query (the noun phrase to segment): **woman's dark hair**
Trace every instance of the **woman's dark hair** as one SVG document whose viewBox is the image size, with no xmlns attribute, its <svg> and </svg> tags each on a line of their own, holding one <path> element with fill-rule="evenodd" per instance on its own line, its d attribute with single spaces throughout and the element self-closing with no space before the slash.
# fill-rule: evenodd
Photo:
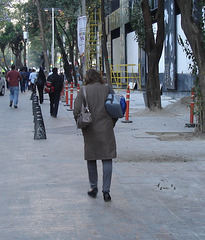
<svg viewBox="0 0 205 240">
<path fill-rule="evenodd" d="M 94 69 L 90 69 L 86 72 L 85 79 L 85 83 L 86 85 L 91 84 L 98 82 L 102 84 L 104 84 L 105 83 L 102 77 L 99 72 Z"/>
<path fill-rule="evenodd" d="M 44 78 L 45 76 L 44 71 L 42 67 L 40 67 L 39 73 L 38 73 L 40 78 Z"/>
</svg>

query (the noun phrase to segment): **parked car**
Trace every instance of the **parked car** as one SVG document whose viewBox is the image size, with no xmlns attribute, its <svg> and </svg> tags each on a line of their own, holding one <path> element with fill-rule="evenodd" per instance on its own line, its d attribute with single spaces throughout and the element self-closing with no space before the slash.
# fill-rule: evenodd
<svg viewBox="0 0 205 240">
<path fill-rule="evenodd" d="M 4 77 L 0 77 L 0 94 L 2 97 L 5 93 L 5 82 Z"/>
</svg>

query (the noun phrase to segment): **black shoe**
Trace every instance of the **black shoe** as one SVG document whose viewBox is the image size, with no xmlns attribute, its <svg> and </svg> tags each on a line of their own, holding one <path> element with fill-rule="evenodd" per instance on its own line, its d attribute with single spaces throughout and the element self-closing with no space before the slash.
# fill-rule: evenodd
<svg viewBox="0 0 205 240">
<path fill-rule="evenodd" d="M 14 107 L 15 108 L 17 108 L 16 104 Z"/>
<path fill-rule="evenodd" d="M 93 188 L 95 189 L 91 189 L 91 190 L 87 192 L 90 197 L 95 198 L 96 198 L 98 192 L 98 188 Z"/>
<path fill-rule="evenodd" d="M 12 105 L 13 101 L 10 101 L 10 105 L 8 106 L 12 107 Z"/>
<path fill-rule="evenodd" d="M 109 193 L 107 192 L 103 192 L 104 201 L 106 202 L 111 201 L 111 197 Z"/>
</svg>

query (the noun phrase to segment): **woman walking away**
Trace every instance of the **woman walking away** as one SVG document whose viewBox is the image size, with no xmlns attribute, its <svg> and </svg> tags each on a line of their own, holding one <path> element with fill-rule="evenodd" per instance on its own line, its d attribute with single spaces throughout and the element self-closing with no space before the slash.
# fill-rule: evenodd
<svg viewBox="0 0 205 240">
<path fill-rule="evenodd" d="M 112 159 L 116 157 L 116 144 L 114 132 L 113 130 L 116 120 L 112 119 L 105 109 L 105 101 L 109 92 L 109 88 L 107 84 L 105 84 L 100 74 L 94 69 L 91 69 L 87 71 L 85 78 L 85 86 L 81 87 L 81 88 L 75 100 L 74 105 L 74 109 L 73 114 L 76 121 L 77 117 L 81 111 L 81 107 L 84 100 L 83 88 L 85 88 L 88 105 L 90 111 L 92 116 L 92 124 L 82 130 L 84 139 L 84 157 L 87 162 L 88 173 L 91 190 L 87 192 L 89 196 L 95 198 L 98 192 L 98 177 L 97 164 L 96 160 L 102 160 L 103 170 L 103 184 L 102 189 L 104 200 L 106 202 L 111 200 L 110 191 L 111 180 L 112 174 Z"/>
<path fill-rule="evenodd" d="M 43 103 L 44 99 L 43 95 L 44 87 L 44 86 L 46 82 L 46 77 L 44 73 L 44 71 L 42 67 L 40 67 L 39 74 L 38 72 L 36 83 L 35 83 L 37 87 L 39 95 L 40 103 L 41 104 Z"/>
</svg>

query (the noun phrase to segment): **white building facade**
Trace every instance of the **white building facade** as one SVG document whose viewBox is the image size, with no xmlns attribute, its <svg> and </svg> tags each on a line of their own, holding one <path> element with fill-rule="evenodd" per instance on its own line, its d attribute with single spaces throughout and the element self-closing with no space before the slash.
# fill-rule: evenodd
<svg viewBox="0 0 205 240">
<path fill-rule="evenodd" d="M 187 58 L 182 48 L 177 41 L 179 34 L 184 41 L 186 38 L 181 27 L 181 15 L 180 15 L 174 0 L 165 0 L 165 11 L 164 9 L 165 17 L 165 38 L 163 52 L 160 60 L 159 67 L 160 83 L 162 84 L 164 93 L 175 95 L 181 94 L 182 95 L 188 95 L 193 87 L 193 78 L 190 73 L 189 65 L 191 62 Z M 146 56 L 143 50 L 139 48 L 137 41 L 135 39 L 135 33 L 132 28 L 130 23 L 128 11 L 129 8 L 132 4 L 132 0 L 113 0 L 109 6 L 111 10 L 109 15 L 106 17 L 107 35 L 108 54 L 111 60 L 111 64 L 115 65 L 120 64 L 140 64 L 141 71 L 142 89 L 145 87 L 147 72 L 147 65 Z M 157 9 L 157 1 L 151 1 L 153 9 Z M 156 31 L 157 25 L 153 23 L 153 30 Z M 139 70 L 136 66 L 136 72 Z"/>
</svg>

